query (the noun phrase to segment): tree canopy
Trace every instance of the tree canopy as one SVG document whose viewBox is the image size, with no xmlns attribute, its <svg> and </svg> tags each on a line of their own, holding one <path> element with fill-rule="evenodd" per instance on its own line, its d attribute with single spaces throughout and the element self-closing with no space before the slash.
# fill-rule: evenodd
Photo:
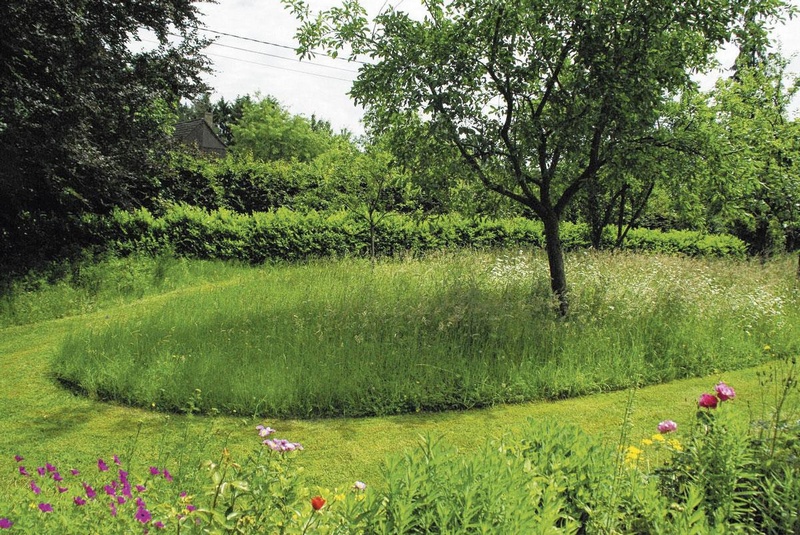
<svg viewBox="0 0 800 535">
<path fill-rule="evenodd" d="M 197 36 L 198 12 L 195 0 L 152 0 L 145 2 L 69 0 L 3 0 L 0 9 L 0 153 L 0 256 L 19 256 L 56 245 L 51 235 L 57 232 L 64 242 L 77 219 L 85 213 L 106 213 L 116 206 L 136 206 L 158 196 L 157 165 L 166 150 L 178 98 L 191 96 L 203 88 L 199 76 L 207 64 L 200 52 L 205 42 Z M 143 30 L 152 33 L 160 43 L 153 50 L 135 51 L 130 45 Z"/>
<path fill-rule="evenodd" d="M 378 133 L 415 114 L 425 118 L 430 135 L 456 148 L 486 188 L 529 207 L 544 223 L 552 287 L 564 315 L 567 311 L 567 286 L 558 223 L 572 201 L 620 151 L 634 151 L 649 144 L 661 107 L 690 85 L 692 73 L 706 68 L 720 45 L 729 41 L 744 19 L 750 24 L 759 24 L 760 15 L 779 15 L 785 6 L 781 0 L 702 0 L 694 2 L 607 0 L 537 0 L 524 2 L 500 0 L 426 0 L 427 14 L 420 20 L 389 7 L 370 22 L 358 0 L 347 0 L 340 6 L 313 15 L 303 0 L 283 0 L 302 22 L 298 34 L 301 55 L 308 57 L 319 47 L 334 55 L 346 50 L 353 56 L 366 56 L 372 59 L 362 66 L 350 94 L 366 108 L 368 124 Z"/>
</svg>

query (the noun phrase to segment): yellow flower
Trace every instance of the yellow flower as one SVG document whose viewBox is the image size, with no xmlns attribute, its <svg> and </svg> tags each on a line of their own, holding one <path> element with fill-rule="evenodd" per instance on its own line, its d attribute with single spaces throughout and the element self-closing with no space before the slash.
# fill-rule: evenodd
<svg viewBox="0 0 800 535">
<path fill-rule="evenodd" d="M 670 439 L 668 443 L 671 448 L 677 451 L 683 451 L 683 448 L 680 442 L 676 439 Z"/>
<path fill-rule="evenodd" d="M 764 351 L 769 351 L 771 350 L 771 346 L 767 344 L 767 345 L 764 346 Z"/>
<path fill-rule="evenodd" d="M 651 446 L 653 443 L 654 442 L 650 439 L 644 438 L 646 439 L 642 439 L 641 444 L 645 446 Z"/>
<path fill-rule="evenodd" d="M 625 462 L 630 465 L 634 464 L 640 457 L 643 452 L 644 451 L 632 445 L 627 448 L 625 455 Z"/>
<path fill-rule="evenodd" d="M 653 441 L 662 442 L 662 444 L 665 440 L 664 436 L 661 434 L 656 434 L 652 436 L 652 439 Z"/>
</svg>

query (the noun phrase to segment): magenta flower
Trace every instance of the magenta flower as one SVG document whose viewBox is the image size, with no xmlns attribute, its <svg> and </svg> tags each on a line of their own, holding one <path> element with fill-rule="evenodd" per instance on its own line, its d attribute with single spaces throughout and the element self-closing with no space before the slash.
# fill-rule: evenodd
<svg viewBox="0 0 800 535">
<path fill-rule="evenodd" d="M 53 480 L 58 482 L 63 481 L 63 477 L 61 476 L 59 472 L 55 471 L 52 475 Z"/>
<path fill-rule="evenodd" d="M 109 504 L 111 517 L 112 516 L 115 517 L 117 516 L 117 510 L 116 503 L 113 501 L 112 500 Z"/>
<path fill-rule="evenodd" d="M 47 503 L 39 503 L 38 506 L 39 510 L 44 513 L 49 513 L 53 512 L 53 509 L 51 504 Z"/>
<path fill-rule="evenodd" d="M 104 490 L 108 496 L 115 496 L 116 492 L 115 488 L 111 485 L 108 485 L 104 486 Z"/>
<path fill-rule="evenodd" d="M 716 385 L 715 389 L 718 397 L 720 401 L 726 401 L 735 398 L 735 393 L 734 389 L 725 383 L 721 382 Z"/>
<path fill-rule="evenodd" d="M 24 457 L 23 457 L 19 455 L 15 455 L 14 458 L 16 462 L 20 462 L 24 460 Z"/>
<path fill-rule="evenodd" d="M 135 519 L 140 522 L 144 524 L 149 523 L 152 517 L 151 514 L 147 509 L 141 507 L 136 510 Z"/>
<path fill-rule="evenodd" d="M 124 470 L 120 469 L 119 472 L 119 481 L 124 484 L 128 481 L 128 472 Z"/>
<path fill-rule="evenodd" d="M 146 487 L 143 485 L 136 485 L 135 487 L 137 491 L 137 492 L 142 493 L 146 491 Z"/>
<path fill-rule="evenodd" d="M 127 501 L 125 497 L 126 496 L 117 496 L 116 498 L 119 505 L 123 505 Z"/>
<path fill-rule="evenodd" d="M 154 523 L 154 526 L 158 529 L 165 529 L 165 526 L 162 521 L 158 521 Z"/>
<path fill-rule="evenodd" d="M 678 424 L 677 424 L 671 420 L 665 420 L 658 424 L 658 433 L 671 433 L 677 429 L 678 429 Z"/>
<path fill-rule="evenodd" d="M 18 468 L 20 475 L 30 477 L 29 474 L 24 466 L 19 466 Z"/>
<path fill-rule="evenodd" d="M 44 467 L 37 467 L 37 472 L 40 476 L 44 476 L 46 472 L 46 468 Z"/>
<path fill-rule="evenodd" d="M 187 504 L 186 506 L 186 510 L 191 513 L 192 512 L 196 510 L 197 508 L 196 506 L 191 504 Z"/>
<path fill-rule="evenodd" d="M 121 462 L 118 456 L 119 455 L 115 455 L 117 454 L 113 455 L 113 461 L 116 465 L 121 466 Z"/>
<path fill-rule="evenodd" d="M 48 464 L 47 462 L 45 467 L 47 472 L 54 472 L 56 471 L 56 467 L 49 463 Z"/>
<path fill-rule="evenodd" d="M 86 504 L 86 500 L 79 496 L 75 496 L 73 500 L 74 504 L 77 506 L 82 506 Z"/>
<path fill-rule="evenodd" d="M 88 498 L 91 499 L 95 499 L 96 497 L 96 492 L 91 486 L 84 482 L 83 485 L 85 491 Z"/>
<path fill-rule="evenodd" d="M 103 459 L 98 459 L 98 463 L 97 464 L 99 471 L 104 472 L 104 471 L 108 471 L 108 467 L 106 463 L 105 463 Z"/>
<path fill-rule="evenodd" d="M 136 503 L 138 508 L 146 508 L 146 504 L 144 500 L 140 497 L 137 497 L 136 499 Z"/>
<path fill-rule="evenodd" d="M 59 486 L 58 485 L 57 490 L 59 493 L 63 493 L 67 491 L 68 491 L 68 489 L 67 487 L 63 487 Z"/>
<path fill-rule="evenodd" d="M 160 473 L 160 471 L 157 467 L 153 466 L 152 466 L 148 469 L 150 470 L 150 474 L 154 476 L 158 476 Z"/>
<path fill-rule="evenodd" d="M 707 393 L 703 393 L 698 400 L 698 406 L 702 408 L 706 408 L 713 409 L 717 407 L 718 401 L 717 397 Z"/>
<path fill-rule="evenodd" d="M 33 492 L 33 493 L 37 495 L 41 493 L 41 490 L 33 479 L 30 482 L 30 487 Z"/>
<path fill-rule="evenodd" d="M 76 476 L 80 474 L 79 470 L 75 469 L 71 469 L 70 472 L 73 476 Z"/>
<path fill-rule="evenodd" d="M 0 529 L 9 529 L 13 526 L 13 522 L 7 518 L 3 517 L 4 518 L 0 518 Z"/>
<path fill-rule="evenodd" d="M 163 476 L 166 481 L 171 482 L 173 481 L 173 478 L 169 471 L 165 468 L 163 471 Z"/>
</svg>

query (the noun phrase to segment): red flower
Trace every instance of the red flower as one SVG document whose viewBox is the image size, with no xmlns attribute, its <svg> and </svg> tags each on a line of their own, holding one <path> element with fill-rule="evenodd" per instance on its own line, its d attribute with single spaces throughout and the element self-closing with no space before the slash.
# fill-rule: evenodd
<svg viewBox="0 0 800 535">
<path fill-rule="evenodd" d="M 316 496 L 311 499 L 311 504 L 314 510 L 318 511 L 319 510 L 325 505 L 326 501 L 325 499 L 320 496 Z"/>
<path fill-rule="evenodd" d="M 718 401 L 717 397 L 713 395 L 707 393 L 703 393 L 698 400 L 698 406 L 702 408 L 706 408 L 713 409 L 717 407 Z"/>
</svg>

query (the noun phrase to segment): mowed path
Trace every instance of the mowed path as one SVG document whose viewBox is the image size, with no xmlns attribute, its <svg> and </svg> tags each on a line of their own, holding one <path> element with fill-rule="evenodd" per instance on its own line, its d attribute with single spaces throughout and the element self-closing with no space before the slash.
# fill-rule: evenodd
<svg viewBox="0 0 800 535">
<path fill-rule="evenodd" d="M 380 463 L 388 456 L 414 446 L 422 435 L 440 436 L 466 452 L 488 441 L 526 426 L 529 419 L 536 421 L 551 419 L 580 426 L 587 432 L 617 442 L 631 392 L 606 393 L 569 400 L 512 405 L 469 411 L 354 419 L 294 420 L 256 420 L 246 417 L 206 417 L 171 415 L 88 399 L 65 389 L 50 376 L 49 361 L 65 335 L 79 326 L 102 323 L 171 297 L 170 293 L 90 314 L 0 329 L 0 486 L 15 475 L 14 454 L 21 454 L 41 462 L 55 456 L 63 461 L 84 466 L 99 457 L 132 452 L 144 462 L 180 448 L 204 448 L 209 458 L 216 457 L 224 445 L 238 455 L 260 444 L 253 427 L 260 422 L 279 430 L 276 436 L 304 444 L 305 450 L 299 454 L 299 464 L 305 467 L 308 483 L 324 487 L 349 486 L 354 480 L 379 481 Z M 756 372 L 764 367 L 720 374 L 710 370 L 707 378 L 684 380 L 637 390 L 634 397 L 631 436 L 634 441 L 653 433 L 659 421 L 670 418 L 687 427 L 691 423 L 697 397 L 723 378 L 737 389 L 736 410 L 747 412 L 760 396 Z M 180 292 L 207 290 L 203 285 Z"/>
</svg>

